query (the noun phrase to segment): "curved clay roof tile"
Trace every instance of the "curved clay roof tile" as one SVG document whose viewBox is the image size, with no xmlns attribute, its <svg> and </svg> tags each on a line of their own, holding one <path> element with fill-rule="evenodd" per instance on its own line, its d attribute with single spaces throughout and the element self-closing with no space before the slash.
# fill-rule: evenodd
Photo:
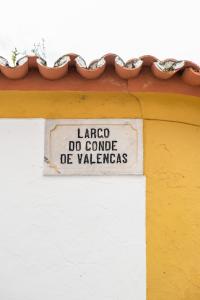
<svg viewBox="0 0 200 300">
<path fill-rule="evenodd" d="M 46 63 L 44 59 L 38 58 L 37 61 L 38 68 L 40 73 L 45 79 L 54 80 L 59 79 L 65 76 L 68 71 L 68 64 L 70 60 L 69 56 L 65 56 L 65 58 L 63 57 L 60 58 L 55 62 L 54 67 L 50 67 L 46 66 Z"/>
<path fill-rule="evenodd" d="M 9 66 L 8 61 L 5 65 L 5 61 L 7 61 L 4 59 L 3 64 L 1 59 L 0 65 L 0 69 L 2 74 L 4 74 L 7 78 L 12 79 L 20 79 L 26 76 L 28 72 L 29 68 L 28 57 L 26 56 L 21 58 L 17 61 L 17 62 L 15 67 L 13 67 Z"/>
<path fill-rule="evenodd" d="M 185 62 L 183 61 L 178 61 L 170 59 L 162 61 L 157 61 L 152 64 L 151 68 L 153 73 L 157 78 L 164 79 L 168 79 L 170 78 L 176 73 L 184 67 Z"/>
<path fill-rule="evenodd" d="M 80 56 L 79 56 L 75 58 L 76 64 L 76 68 L 79 74 L 85 78 L 88 79 L 95 79 L 99 77 L 104 71 L 106 66 L 106 62 L 104 58 L 105 57 L 103 57 L 98 60 L 93 61 L 89 66 L 88 68 L 87 65 L 84 59 Z"/>
<path fill-rule="evenodd" d="M 183 74 L 182 77 L 184 81 L 185 82 L 190 85 L 196 86 L 200 86 L 200 71 L 197 71 L 190 67 L 185 69 Z"/>
<path fill-rule="evenodd" d="M 126 63 L 118 56 L 116 56 L 115 61 L 115 70 L 116 72 L 120 77 L 124 79 L 135 78 L 140 72 L 142 68 L 143 62 L 141 59 L 132 59 L 126 62 Z"/>
<path fill-rule="evenodd" d="M 87 66 L 85 60 L 80 56 L 71 52 L 70 54 L 66 54 L 61 57 L 55 62 L 54 67 L 48 67 L 46 61 L 35 56 L 26 56 L 21 58 L 17 63 L 15 67 L 10 67 L 8 62 L 5 58 L 0 56 L 0 70 L 3 75 L 10 79 L 19 79 L 24 77 L 28 73 L 29 69 L 37 68 L 43 78 L 51 80 L 56 80 L 65 76 L 67 77 L 69 67 L 75 67 L 76 71 L 85 79 L 96 79 L 102 75 L 107 67 L 112 66 L 119 77 L 126 80 L 137 77 L 143 69 L 150 69 L 156 78 L 161 79 L 169 79 L 175 76 L 176 73 L 179 73 L 184 82 L 193 86 L 200 86 L 200 67 L 195 63 L 188 61 L 178 61 L 174 59 L 168 59 L 161 61 L 155 57 L 150 55 L 141 56 L 140 58 L 132 58 L 125 63 L 120 57 L 115 54 L 107 54 L 100 58 L 92 62 Z"/>
</svg>

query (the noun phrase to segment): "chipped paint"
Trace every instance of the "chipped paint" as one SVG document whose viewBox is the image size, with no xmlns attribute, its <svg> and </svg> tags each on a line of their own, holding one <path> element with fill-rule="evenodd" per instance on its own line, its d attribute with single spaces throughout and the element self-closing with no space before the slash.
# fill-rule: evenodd
<svg viewBox="0 0 200 300">
<path fill-rule="evenodd" d="M 61 172 L 56 164 L 52 163 L 45 155 L 44 158 L 44 162 L 48 164 L 48 166 L 54 170 L 56 170 L 54 171 L 58 174 L 61 174 Z"/>
</svg>

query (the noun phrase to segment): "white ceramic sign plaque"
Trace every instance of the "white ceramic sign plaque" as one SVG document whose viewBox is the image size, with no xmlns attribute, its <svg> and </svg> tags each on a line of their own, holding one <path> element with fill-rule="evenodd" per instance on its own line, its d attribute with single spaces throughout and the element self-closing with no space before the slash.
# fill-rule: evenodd
<svg viewBox="0 0 200 300">
<path fill-rule="evenodd" d="M 139 119 L 55 119 L 53 120 L 46 120 L 45 133 L 45 142 L 44 175 L 132 175 L 143 174 L 143 139 L 142 135 L 143 129 L 143 121 Z"/>
</svg>

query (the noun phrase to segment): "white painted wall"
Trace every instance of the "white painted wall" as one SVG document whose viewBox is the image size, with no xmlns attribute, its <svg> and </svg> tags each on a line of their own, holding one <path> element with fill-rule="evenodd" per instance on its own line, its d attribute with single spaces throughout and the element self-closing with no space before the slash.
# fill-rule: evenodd
<svg viewBox="0 0 200 300">
<path fill-rule="evenodd" d="M 145 300 L 146 285 L 145 272 L 145 177 L 135 177 L 46 177 L 42 176 L 43 168 L 43 155 L 44 121 L 40 119 L 30 120 L 0 119 L 0 271 L 0 300 L 67 300 Z"/>
</svg>

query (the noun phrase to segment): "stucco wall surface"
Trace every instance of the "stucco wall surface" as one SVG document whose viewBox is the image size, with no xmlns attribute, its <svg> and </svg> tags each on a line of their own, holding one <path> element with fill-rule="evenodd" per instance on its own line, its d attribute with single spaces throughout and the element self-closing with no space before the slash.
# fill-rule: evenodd
<svg viewBox="0 0 200 300">
<path fill-rule="evenodd" d="M 1 142 L 0 153 L 0 283 L 0 299 L 5 300 L 47 300 L 81 300 L 124 299 L 131 300 L 135 298 L 145 300 L 146 287 L 145 226 L 145 180 L 144 176 L 96 177 L 47 177 L 43 176 L 44 120 L 40 119 L 0 119 L 0 138 Z"/>
<path fill-rule="evenodd" d="M 200 98 L 178 94 L 156 93 L 91 93 L 81 92 L 77 93 L 69 92 L 16 92 L 0 92 L 0 102 L 1 108 L 0 117 L 25 118 L 34 117 L 51 118 L 144 118 L 144 174 L 147 180 L 146 185 L 146 218 L 147 296 L 147 300 L 200 300 L 200 261 L 199 257 L 200 241 L 200 174 Z M 123 190 L 123 200 L 130 196 Z M 2 163 L 7 168 L 3 158 Z M 118 182 L 122 181 L 121 176 Z M 135 253 L 132 252 L 132 259 Z"/>
<path fill-rule="evenodd" d="M 181 123 L 161 121 L 145 121 L 145 172 L 147 176 L 147 286 L 147 300 L 200 300 L 200 188 L 200 127 L 193 125 Z"/>
</svg>

